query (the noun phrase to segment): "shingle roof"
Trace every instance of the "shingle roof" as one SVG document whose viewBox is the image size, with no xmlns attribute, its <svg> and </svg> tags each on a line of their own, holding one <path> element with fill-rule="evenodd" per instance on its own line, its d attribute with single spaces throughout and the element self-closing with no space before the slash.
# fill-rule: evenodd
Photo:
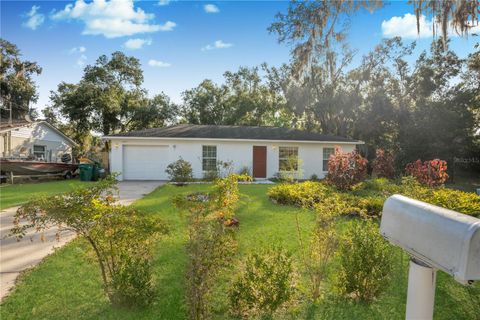
<svg viewBox="0 0 480 320">
<path fill-rule="evenodd" d="M 11 123 L 10 123 L 8 119 L 1 118 L 0 121 L 0 131 L 6 130 L 8 129 L 12 129 L 25 126 L 30 124 L 31 122 L 28 121 L 24 119 L 13 119 Z"/>
<path fill-rule="evenodd" d="M 299 130 L 278 127 L 256 126 L 236 126 L 214 125 L 192 125 L 189 124 L 166 127 L 148 129 L 123 133 L 113 134 L 104 138 L 115 137 L 173 138 L 195 138 L 218 139 L 267 140 L 292 141 L 318 141 L 363 143 L 360 141 L 343 137 L 327 135 Z"/>
</svg>

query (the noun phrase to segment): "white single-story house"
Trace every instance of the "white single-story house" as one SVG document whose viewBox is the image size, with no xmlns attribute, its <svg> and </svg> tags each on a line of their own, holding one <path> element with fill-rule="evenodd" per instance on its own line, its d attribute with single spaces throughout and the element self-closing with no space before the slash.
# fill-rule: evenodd
<svg viewBox="0 0 480 320">
<path fill-rule="evenodd" d="M 45 121 L 38 121 L 16 120 L 10 121 L 2 119 L 0 126 L 0 156 L 3 158 L 10 158 L 40 160 L 51 162 L 61 162 L 61 158 L 64 154 L 68 154 L 72 155 L 72 148 L 76 143 L 52 125 Z"/>
<path fill-rule="evenodd" d="M 119 173 L 118 180 L 168 180 L 165 170 L 169 164 L 181 158 L 189 162 L 192 166 L 194 178 L 202 178 L 206 172 L 214 170 L 219 161 L 232 163 L 233 171 L 237 172 L 245 168 L 249 169 L 254 178 L 261 179 L 274 177 L 278 172 L 285 168 L 286 162 L 293 157 L 297 158 L 304 178 L 308 178 L 315 174 L 321 179 L 326 175 L 328 158 L 334 151 L 334 146 L 339 146 L 345 152 L 350 152 L 364 142 L 343 137 L 332 136 L 292 129 L 273 127 L 247 126 L 199 125 L 179 125 L 167 127 L 141 130 L 104 136 L 111 144 L 109 156 L 110 171 Z"/>
</svg>

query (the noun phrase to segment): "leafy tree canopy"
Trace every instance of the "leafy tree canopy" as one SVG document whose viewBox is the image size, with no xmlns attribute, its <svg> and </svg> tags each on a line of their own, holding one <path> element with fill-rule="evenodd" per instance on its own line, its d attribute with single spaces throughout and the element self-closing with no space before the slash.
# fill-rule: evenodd
<svg viewBox="0 0 480 320">
<path fill-rule="evenodd" d="M 38 94 L 36 88 L 35 83 L 32 78 L 33 75 L 38 75 L 42 72 L 42 68 L 35 62 L 25 60 L 21 60 L 21 54 L 17 46 L 3 39 L 0 39 L 0 94 L 1 98 L 0 103 L 1 117 L 8 119 L 10 116 L 10 107 L 12 112 L 12 119 L 17 119 L 22 118 L 29 113 L 29 106 L 31 102 L 36 102 L 38 98 Z"/>
</svg>

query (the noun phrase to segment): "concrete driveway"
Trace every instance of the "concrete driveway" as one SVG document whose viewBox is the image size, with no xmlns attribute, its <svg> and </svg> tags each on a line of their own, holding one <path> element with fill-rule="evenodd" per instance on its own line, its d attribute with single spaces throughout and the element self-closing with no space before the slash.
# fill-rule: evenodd
<svg viewBox="0 0 480 320">
<path fill-rule="evenodd" d="M 55 249 L 62 246 L 74 238 L 74 234 L 66 232 L 62 233 L 59 242 L 55 238 L 56 228 L 49 229 L 44 232 L 45 241 L 40 241 L 40 234 L 30 231 L 25 238 L 18 242 L 15 238 L 10 237 L 3 239 L 9 232 L 13 225 L 13 217 L 18 207 L 6 208 L 0 212 L 0 299 L 7 295 L 13 286 L 18 275 L 23 271 L 36 265 L 46 256 L 54 252 Z M 124 205 L 128 205 L 136 200 L 141 198 L 166 182 L 160 181 L 123 181 L 118 183 L 119 193 L 119 198 L 118 203 Z"/>
</svg>

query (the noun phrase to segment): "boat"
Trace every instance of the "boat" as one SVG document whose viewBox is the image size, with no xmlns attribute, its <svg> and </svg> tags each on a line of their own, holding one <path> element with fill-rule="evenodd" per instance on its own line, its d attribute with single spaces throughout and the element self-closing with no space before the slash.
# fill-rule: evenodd
<svg viewBox="0 0 480 320">
<path fill-rule="evenodd" d="M 78 164 L 65 163 L 57 162 L 59 163 L 41 161 L 19 160 L 0 159 L 0 171 L 7 174 L 20 175 L 38 175 L 61 174 L 66 175 L 73 176 L 75 172 L 78 168 Z"/>
</svg>

